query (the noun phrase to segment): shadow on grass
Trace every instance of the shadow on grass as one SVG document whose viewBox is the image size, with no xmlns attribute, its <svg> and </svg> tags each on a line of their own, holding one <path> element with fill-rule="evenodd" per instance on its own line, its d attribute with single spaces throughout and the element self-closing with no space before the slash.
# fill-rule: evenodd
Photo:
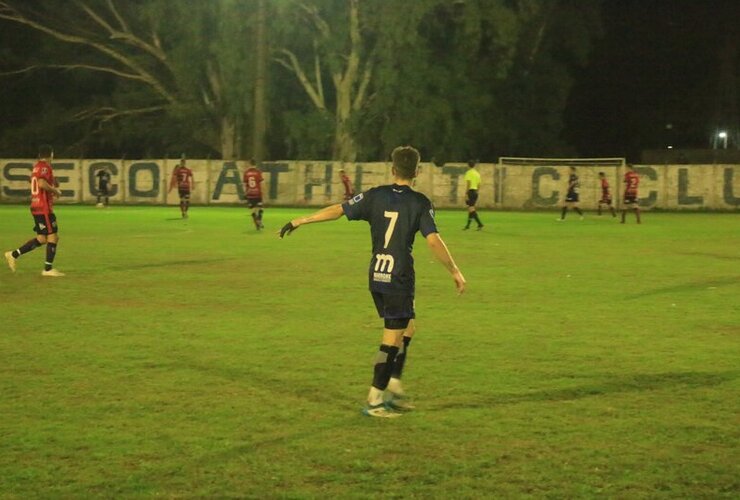
<svg viewBox="0 0 740 500">
<path fill-rule="evenodd" d="M 161 268 L 187 266 L 208 264 L 220 262 L 232 261 L 237 260 L 233 257 L 229 257 L 227 258 L 195 259 L 187 260 L 179 260 L 152 262 L 139 264 L 114 266 L 109 267 L 108 270 L 115 271 L 124 271 L 154 268 Z"/>
<path fill-rule="evenodd" d="M 719 259 L 724 260 L 736 260 L 740 261 L 740 255 L 727 255 L 714 253 L 702 252 L 677 252 L 678 255 L 682 255 L 696 257 L 706 257 Z"/>
<path fill-rule="evenodd" d="M 595 383 L 560 389 L 548 389 L 519 394 L 492 394 L 481 397 L 473 396 L 464 400 L 447 401 L 443 403 L 433 405 L 430 409 L 465 408 L 481 408 L 499 405 L 535 402 L 547 402 L 568 401 L 613 394 L 635 392 L 642 392 L 680 387 L 689 389 L 716 386 L 733 380 L 740 376 L 740 371 L 726 371 L 724 372 L 675 372 L 615 377 L 601 383 Z"/>
<path fill-rule="evenodd" d="M 740 276 L 731 276 L 724 278 L 718 278 L 696 281 L 665 287 L 658 288 L 626 296 L 625 299 L 637 299 L 657 295 L 689 291 L 698 291 L 707 289 L 709 287 L 716 287 L 736 284 L 740 284 Z"/>
</svg>

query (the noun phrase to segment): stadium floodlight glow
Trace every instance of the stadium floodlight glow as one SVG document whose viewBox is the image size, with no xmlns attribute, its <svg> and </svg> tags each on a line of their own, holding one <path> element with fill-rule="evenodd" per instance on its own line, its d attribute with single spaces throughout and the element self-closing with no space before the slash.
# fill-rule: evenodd
<svg viewBox="0 0 740 500">
<path fill-rule="evenodd" d="M 673 146 L 672 145 L 668 145 L 667 148 L 668 149 L 673 149 Z"/>
<path fill-rule="evenodd" d="M 718 137 L 722 139 L 726 139 L 727 137 L 727 133 L 725 131 L 721 131 L 718 133 Z"/>
</svg>

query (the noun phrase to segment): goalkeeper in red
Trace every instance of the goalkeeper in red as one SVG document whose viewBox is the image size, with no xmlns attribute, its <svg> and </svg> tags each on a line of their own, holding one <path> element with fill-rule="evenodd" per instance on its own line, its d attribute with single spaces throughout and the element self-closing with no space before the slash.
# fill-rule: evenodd
<svg viewBox="0 0 740 500">
<path fill-rule="evenodd" d="M 52 267 L 56 254 L 58 239 L 58 227 L 56 217 L 53 210 L 53 197 L 62 196 L 55 180 L 51 163 L 53 156 L 53 150 L 51 146 L 45 145 L 39 147 L 39 159 L 33 168 L 30 180 L 31 192 L 31 213 L 35 223 L 34 228 L 36 237 L 28 241 L 16 250 L 5 252 L 4 256 L 11 271 L 15 272 L 17 258 L 37 248 L 46 244 L 46 257 L 44 269 L 41 274 L 45 277 L 60 277 L 65 275 Z"/>
<path fill-rule="evenodd" d="M 296 218 L 285 225 L 280 232 L 281 238 L 305 224 L 335 220 L 344 215 L 350 220 L 363 220 L 369 222 L 372 241 L 372 251 L 369 267 L 369 288 L 378 313 L 385 320 L 382 340 L 374 364 L 372 382 L 363 414 L 373 417 L 398 417 L 401 411 L 413 409 L 413 405 L 406 399 L 401 383 L 401 377 L 408 355 L 408 349 L 415 331 L 414 317 L 415 278 L 412 249 L 416 233 L 420 232 L 436 257 L 451 274 L 458 292 L 464 292 L 466 282 L 437 230 L 432 204 L 426 196 L 412 189 L 411 184 L 418 172 L 419 154 L 417 150 L 409 146 L 395 148 L 392 154 L 393 184 L 373 188 L 341 204 L 332 205 L 305 217 Z"/>
</svg>

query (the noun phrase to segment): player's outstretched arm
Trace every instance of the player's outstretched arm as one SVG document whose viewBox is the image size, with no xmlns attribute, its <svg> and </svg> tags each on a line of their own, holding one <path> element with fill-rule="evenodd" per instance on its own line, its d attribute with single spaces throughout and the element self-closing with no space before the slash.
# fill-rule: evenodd
<svg viewBox="0 0 740 500">
<path fill-rule="evenodd" d="M 430 233 L 426 238 L 428 244 L 435 256 L 445 267 L 452 276 L 459 294 L 463 293 L 465 289 L 466 280 L 455 263 L 446 245 L 438 233 Z"/>
<path fill-rule="evenodd" d="M 300 226 L 306 224 L 335 220 L 341 217 L 344 213 L 341 204 L 335 204 L 324 208 L 314 213 L 304 217 L 300 217 L 292 220 L 283 226 L 279 233 L 279 237 L 282 238 L 287 234 L 289 234 Z"/>
</svg>

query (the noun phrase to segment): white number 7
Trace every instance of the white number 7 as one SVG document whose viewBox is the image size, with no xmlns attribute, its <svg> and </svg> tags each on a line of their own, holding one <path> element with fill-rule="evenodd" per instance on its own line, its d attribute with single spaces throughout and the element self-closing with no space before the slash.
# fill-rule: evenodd
<svg viewBox="0 0 740 500">
<path fill-rule="evenodd" d="M 389 218 L 390 220 L 389 225 L 386 231 L 385 236 L 385 243 L 384 248 L 387 248 L 389 244 L 391 238 L 398 218 L 399 212 L 384 211 L 384 217 Z"/>
</svg>

